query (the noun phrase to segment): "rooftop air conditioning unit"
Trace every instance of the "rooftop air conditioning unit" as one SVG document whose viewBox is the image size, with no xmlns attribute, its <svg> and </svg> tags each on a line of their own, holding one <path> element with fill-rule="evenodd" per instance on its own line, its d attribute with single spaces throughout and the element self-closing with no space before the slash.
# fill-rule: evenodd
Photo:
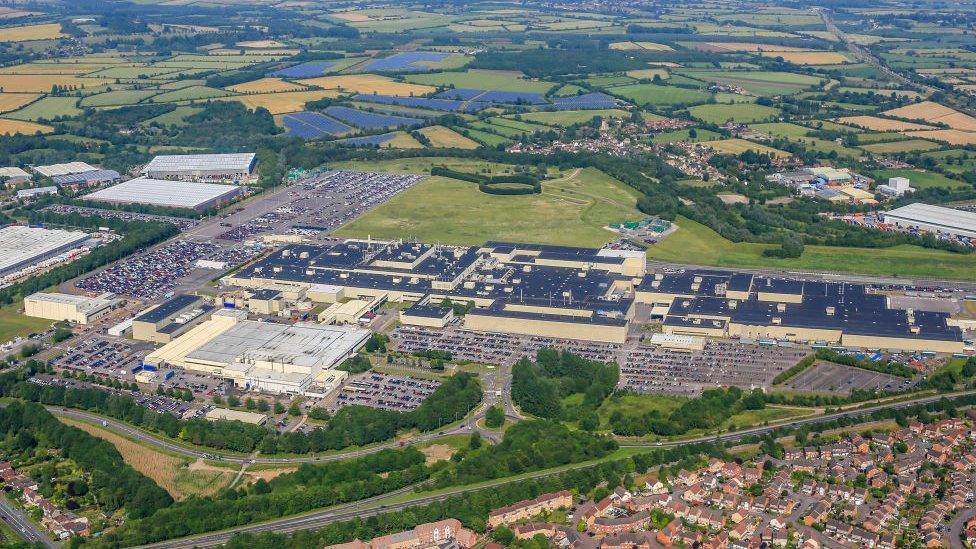
<svg viewBox="0 0 976 549">
<path fill-rule="evenodd" d="M 278 273 L 282 272 L 282 267 L 278 266 L 277 266 L 273 268 L 273 272 Z"/>
<path fill-rule="evenodd" d="M 306 259 L 309 258 L 309 254 L 306 250 L 305 252 L 301 252 L 299 257 L 302 259 Z"/>
<path fill-rule="evenodd" d="M 775 325 L 781 325 L 782 323 L 782 319 L 779 317 L 773 317 L 771 320 L 772 324 Z"/>
<path fill-rule="evenodd" d="M 835 307 L 831 306 L 827 306 L 825 311 L 827 316 L 833 316 L 835 313 Z"/>
<path fill-rule="evenodd" d="M 531 272 L 531 266 L 529 265 L 524 265 L 523 268 L 523 272 Z"/>
<path fill-rule="evenodd" d="M 284 257 L 288 257 L 291 255 L 291 251 L 288 249 L 286 249 L 282 251 L 282 256 Z"/>
<path fill-rule="evenodd" d="M 729 309 L 733 309 L 733 310 L 737 308 L 738 301 L 736 300 L 728 300 L 728 305 Z"/>
<path fill-rule="evenodd" d="M 777 312 L 784 312 L 786 309 L 786 304 L 784 303 L 778 303 L 776 308 L 777 310 Z"/>
<path fill-rule="evenodd" d="M 913 334 L 919 334 L 920 332 L 920 327 L 918 326 L 911 326 L 910 328 L 910 332 Z"/>
</svg>

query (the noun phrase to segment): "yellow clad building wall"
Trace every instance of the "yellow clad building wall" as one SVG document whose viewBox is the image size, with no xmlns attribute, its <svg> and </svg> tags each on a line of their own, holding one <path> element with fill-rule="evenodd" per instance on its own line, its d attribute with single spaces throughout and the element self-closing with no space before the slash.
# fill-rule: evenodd
<svg viewBox="0 0 976 549">
<path fill-rule="evenodd" d="M 585 322 L 557 321 L 491 316 L 470 312 L 464 316 L 464 325 L 466 329 L 484 331 L 580 340 L 616 343 L 624 343 L 627 335 L 627 326 L 617 326 L 594 324 Z"/>
<path fill-rule="evenodd" d="M 842 330 L 830 329 L 821 329 L 803 328 L 792 326 L 762 325 L 749 325 L 732 322 L 728 325 L 729 336 L 753 339 L 775 339 L 799 342 L 822 341 L 832 343 L 841 342 Z"/>
<path fill-rule="evenodd" d="M 841 343 L 846 346 L 879 349 L 910 351 L 928 351 L 948 353 L 956 353 L 964 351 L 964 344 L 960 341 L 943 341 L 920 339 L 868 336 L 845 334 L 841 339 Z"/>
</svg>

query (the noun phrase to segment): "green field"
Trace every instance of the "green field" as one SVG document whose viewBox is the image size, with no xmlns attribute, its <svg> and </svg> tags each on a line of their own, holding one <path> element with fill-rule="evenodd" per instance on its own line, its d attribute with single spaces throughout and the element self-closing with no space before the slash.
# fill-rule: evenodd
<svg viewBox="0 0 976 549">
<path fill-rule="evenodd" d="M 42 119 L 46 119 L 50 120 L 62 116 L 72 117 L 82 113 L 82 109 L 77 108 L 78 97 L 44 97 L 14 112 L 6 114 L 5 117 L 19 120 L 34 121 Z"/>
<path fill-rule="evenodd" d="M 88 96 L 81 99 L 78 106 L 85 107 L 115 106 L 122 105 L 132 105 L 160 93 L 160 90 L 112 90 L 114 91 Z"/>
<path fill-rule="evenodd" d="M 637 192 L 599 171 L 587 168 L 563 173 L 543 183 L 543 194 L 512 196 L 498 196 L 483 193 L 472 183 L 440 177 L 432 177 L 338 230 L 336 235 L 387 238 L 417 238 L 424 241 L 471 245 L 483 244 L 487 240 L 501 240 L 584 246 L 600 246 L 612 239 L 614 234 L 602 228 L 610 223 L 642 218 L 636 207 Z M 468 172 L 478 172 L 486 168 L 500 174 L 501 166 L 477 161 L 421 158 L 398 161 L 341 164 L 335 167 L 389 171 L 427 172 L 432 162 Z"/>
<path fill-rule="evenodd" d="M 860 147 L 870 152 L 881 154 L 890 154 L 906 152 L 925 151 L 929 151 L 941 148 L 940 144 L 922 139 L 908 139 L 910 140 L 884 142 L 865 145 Z"/>
<path fill-rule="evenodd" d="M 419 84 L 448 87 L 477 89 L 545 93 L 556 85 L 550 82 L 527 80 L 517 73 L 502 71 L 475 70 L 460 72 L 445 72 L 426 74 L 407 75 L 406 81 Z"/>
<path fill-rule="evenodd" d="M 705 71 L 688 71 L 683 73 L 690 77 L 705 81 L 737 86 L 755 95 L 767 96 L 793 94 L 803 91 L 819 84 L 822 80 L 816 77 L 786 72 L 752 71 L 728 71 L 709 70 Z"/>
<path fill-rule="evenodd" d="M 907 245 L 878 249 L 819 246 L 807 246 L 802 256 L 796 259 L 776 259 L 763 256 L 762 251 L 772 245 L 752 243 L 734 243 L 722 237 L 707 227 L 685 218 L 678 218 L 679 229 L 663 241 L 649 248 L 648 258 L 671 262 L 731 267 L 793 269 L 820 272 L 826 271 L 888 276 L 919 277 L 942 279 L 976 280 L 976 254 L 964 255 Z"/>
<path fill-rule="evenodd" d="M 0 343 L 4 343 L 17 336 L 26 336 L 31 333 L 45 330 L 53 323 L 50 320 L 28 317 L 19 312 L 22 303 L 18 302 L 17 303 L 0 307 Z"/>
<path fill-rule="evenodd" d="M 788 139 L 800 138 L 806 136 L 812 129 L 792 123 L 785 123 L 775 122 L 773 123 L 767 123 L 749 124 L 752 129 L 765 133 L 775 137 L 780 137 Z"/>
<path fill-rule="evenodd" d="M 618 109 L 602 109 L 600 110 L 573 110 L 546 112 L 535 112 L 522 114 L 521 118 L 527 121 L 563 127 L 588 122 L 597 116 L 604 118 L 627 118 L 631 113 Z"/>
<path fill-rule="evenodd" d="M 684 129 L 658 133 L 651 138 L 651 143 L 665 143 L 681 141 L 688 141 L 692 142 L 709 141 L 720 139 L 724 136 L 720 134 L 709 130 L 701 129 L 695 129 L 696 137 L 690 137 L 691 129 Z"/>
<path fill-rule="evenodd" d="M 722 104 L 699 105 L 688 109 L 691 116 L 708 123 L 721 124 L 731 120 L 737 123 L 747 123 L 761 121 L 779 115 L 781 111 L 777 108 L 748 103 L 740 103 L 728 105 Z"/>
<path fill-rule="evenodd" d="M 636 84 L 611 88 L 608 92 L 640 105 L 674 105 L 681 104 L 690 105 L 703 103 L 709 100 L 710 93 L 702 91 L 676 87 L 651 84 Z"/>
<path fill-rule="evenodd" d="M 193 86 L 185 88 L 178 89 L 151 97 L 150 101 L 154 103 L 161 103 L 205 99 L 228 96 L 233 94 L 224 90 L 202 86 Z"/>
<path fill-rule="evenodd" d="M 490 147 L 494 147 L 500 144 L 506 145 L 512 142 L 509 138 L 484 131 L 471 128 L 463 128 L 455 127 L 454 129 L 460 133 L 465 134 L 472 139 Z"/>
<path fill-rule="evenodd" d="M 954 174 L 961 174 L 968 171 L 976 170 L 976 153 L 969 151 L 958 149 L 933 152 L 923 154 L 922 156 L 936 160 L 943 169 Z"/>
<path fill-rule="evenodd" d="M 963 181 L 951 179 L 939 173 L 921 170 L 903 169 L 887 169 L 874 172 L 873 177 L 879 182 L 886 182 L 888 178 L 895 177 L 906 177 L 910 179 L 910 186 L 917 189 L 923 189 L 937 187 L 956 189 L 972 188 L 971 186 Z"/>
<path fill-rule="evenodd" d="M 149 119 L 143 122 L 143 124 L 150 124 L 155 122 L 163 126 L 183 126 L 186 118 L 202 111 L 203 107 L 179 106 L 172 111 Z"/>
</svg>

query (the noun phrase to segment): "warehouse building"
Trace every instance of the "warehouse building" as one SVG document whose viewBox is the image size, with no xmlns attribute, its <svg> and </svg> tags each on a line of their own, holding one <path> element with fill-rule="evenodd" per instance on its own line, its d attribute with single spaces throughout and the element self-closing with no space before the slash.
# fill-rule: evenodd
<svg viewBox="0 0 976 549">
<path fill-rule="evenodd" d="M 232 180 L 236 181 L 250 177 L 254 169 L 256 157 L 255 153 L 233 153 L 229 154 L 162 155 L 157 156 L 143 168 L 142 174 L 151 178 L 185 180 Z"/>
<path fill-rule="evenodd" d="M 158 343 L 168 343 L 205 318 L 207 314 L 213 311 L 214 307 L 203 302 L 202 298 L 188 294 L 178 294 L 173 297 L 144 311 L 135 317 L 132 322 L 133 339 Z"/>
<path fill-rule="evenodd" d="M 31 176 L 29 173 L 18 167 L 0 167 L 0 180 L 2 180 L 7 187 L 12 187 L 23 184 L 29 183 L 31 180 Z"/>
<path fill-rule="evenodd" d="M 10 226 L 0 229 L 0 277 L 9 275 L 73 249 L 80 247 L 89 237 L 87 233 L 76 231 L 52 230 L 41 228 L 22 226 Z"/>
<path fill-rule="evenodd" d="M 31 168 L 35 173 L 44 177 L 52 177 L 95 171 L 99 169 L 85 162 L 74 162 L 49 165 L 35 166 Z"/>
<path fill-rule="evenodd" d="M 216 208 L 228 203 L 243 193 L 244 187 L 233 185 L 212 184 L 142 178 L 137 178 L 85 195 L 83 199 L 104 202 L 122 204 L 141 204 L 177 208 L 192 209 L 199 211 Z"/>
<path fill-rule="evenodd" d="M 114 183 L 121 181 L 121 176 L 118 171 L 110 170 L 93 170 L 79 173 L 60 175 L 51 177 L 52 181 L 58 186 L 77 190 L 83 187 L 91 187 Z"/>
<path fill-rule="evenodd" d="M 921 203 L 913 203 L 884 213 L 884 222 L 895 226 L 903 230 L 913 230 L 939 234 L 952 237 L 961 237 L 969 239 L 976 238 L 976 213 Z"/>
<path fill-rule="evenodd" d="M 58 187 L 54 186 L 47 186 L 43 187 L 39 187 L 17 190 L 16 197 L 21 200 L 28 200 L 40 196 L 53 195 L 58 193 Z"/>
<path fill-rule="evenodd" d="M 84 325 L 91 323 L 109 312 L 122 302 L 112 294 L 106 293 L 95 297 L 58 293 L 35 293 L 24 298 L 24 312 L 26 316 L 41 318 L 57 321 L 66 321 Z"/>
<path fill-rule="evenodd" d="M 160 366 L 169 365 L 204 373 L 232 381 L 239 388 L 272 393 L 304 394 L 311 390 L 317 392 L 324 386 L 334 386 L 345 377 L 334 368 L 364 345 L 371 334 L 369 330 L 351 326 L 332 326 L 308 323 L 282 324 L 247 320 L 244 311 L 222 309 L 216 312 L 210 318 L 146 357 L 145 362 Z"/>
</svg>

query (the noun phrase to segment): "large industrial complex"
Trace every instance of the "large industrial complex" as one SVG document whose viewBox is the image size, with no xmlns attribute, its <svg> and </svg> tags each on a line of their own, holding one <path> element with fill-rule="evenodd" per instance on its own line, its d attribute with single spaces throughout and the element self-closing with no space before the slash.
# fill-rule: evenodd
<svg viewBox="0 0 976 549">
<path fill-rule="evenodd" d="M 150 178 L 185 180 L 239 180 L 249 177 L 254 169 L 256 155 L 252 153 L 232 153 L 228 154 L 158 155 L 143 168 L 142 174 Z"/>
<path fill-rule="evenodd" d="M 167 207 L 192 209 L 202 211 L 225 204 L 243 193 L 244 187 L 233 185 L 228 185 L 142 178 L 136 178 L 94 192 L 85 196 L 84 199 L 94 201 L 121 204 L 142 204 Z"/>
<path fill-rule="evenodd" d="M 58 321 L 66 321 L 84 325 L 91 323 L 109 312 L 121 302 L 113 294 L 107 293 L 94 297 L 80 295 L 57 293 L 46 293 L 38 292 L 24 298 L 24 312 L 27 316 Z"/>
<path fill-rule="evenodd" d="M 45 260 L 52 258 L 82 245 L 90 237 L 87 233 L 76 231 L 54 230 L 36 227 L 18 226 L 8 226 L 0 230 L 0 278 L 17 272 Z"/>
<path fill-rule="evenodd" d="M 953 237 L 976 238 L 976 213 L 967 211 L 921 203 L 913 203 L 889 211 L 884 214 L 885 222 L 901 229 L 934 233 L 939 235 Z"/>
<path fill-rule="evenodd" d="M 403 241 L 383 242 L 350 240 L 330 246 L 291 244 L 223 280 L 226 285 L 288 293 L 293 300 L 352 305 L 361 314 L 387 301 L 415 303 L 400 316 L 401 322 L 437 327 L 452 321 L 448 312 L 438 306 L 445 300 L 473 305 L 462 318 L 464 329 L 615 343 L 625 342 L 635 319 L 636 305 L 646 305 L 652 318 L 660 319 L 666 334 L 839 345 L 875 349 L 959 352 L 965 348 L 959 324 L 949 313 L 892 307 L 887 296 L 867 285 L 808 281 L 717 271 L 648 272 L 643 251 L 579 248 L 490 242 L 481 247 L 451 247 Z"/>
</svg>

